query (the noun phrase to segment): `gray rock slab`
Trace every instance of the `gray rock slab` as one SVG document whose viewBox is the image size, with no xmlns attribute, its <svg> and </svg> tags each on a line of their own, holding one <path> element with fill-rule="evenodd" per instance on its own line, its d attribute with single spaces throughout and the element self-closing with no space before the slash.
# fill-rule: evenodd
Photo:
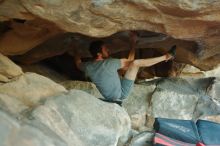
<svg viewBox="0 0 220 146">
<path fill-rule="evenodd" d="M 9 115 L 2 111 L 0 111 L 0 145 L 3 146 L 48 146 L 68 146 L 63 141 L 56 136 L 46 135 L 38 129 L 37 128 L 27 124 L 23 123 L 22 124 L 20 123 L 15 119 L 9 116 Z"/>
<path fill-rule="evenodd" d="M 128 113 L 131 119 L 132 127 L 134 129 L 138 130 L 143 129 L 144 126 L 145 128 L 146 116 L 149 112 L 149 106 L 151 98 L 151 96 L 156 86 L 154 84 L 150 85 L 139 85 L 135 84 L 129 96 L 124 100 L 122 105 Z M 77 89 L 82 90 L 98 98 L 103 98 L 103 97 L 98 90 L 94 84 L 90 82 L 76 81 L 68 81 L 61 83 L 66 89 Z"/>
<path fill-rule="evenodd" d="M 183 79 L 179 78 L 168 78 L 170 79 L 164 78 L 157 82 L 157 87 L 153 94 L 152 103 L 152 113 L 154 117 L 172 118 L 179 119 L 193 119 L 195 120 L 201 117 L 212 115 L 220 114 L 220 107 L 217 102 L 218 98 L 215 93 L 218 93 L 219 83 L 217 79 L 213 77 L 208 78 L 200 78 L 196 79 L 190 78 Z"/>
<path fill-rule="evenodd" d="M 123 143 L 127 141 L 130 129 L 130 119 L 128 115 L 125 110 L 116 104 L 114 104 L 103 102 L 95 97 L 88 94 L 88 93 L 78 90 L 70 90 L 69 92 L 64 94 L 47 99 L 43 105 L 39 106 L 34 110 L 32 114 L 33 120 L 37 121 L 48 127 L 55 133 L 65 141 L 68 145 L 87 146 L 110 146 L 123 145 Z"/>
<path fill-rule="evenodd" d="M 178 119 L 193 119 L 193 114 L 195 110 L 198 100 L 200 96 L 196 87 L 193 87 L 187 80 L 179 78 L 164 78 L 162 79 L 156 83 L 157 85 L 156 89 L 153 94 L 152 97 L 151 104 L 151 108 L 152 116 L 155 117 L 169 118 Z"/>
<path fill-rule="evenodd" d="M 190 120 L 193 118 L 193 114 L 195 110 L 196 105 L 198 100 L 198 96 L 194 95 L 189 95 L 181 94 L 171 91 L 161 89 L 157 89 L 154 93 L 152 97 L 151 104 L 152 111 L 152 115 L 155 117 L 167 118 L 180 119 Z"/>
</svg>

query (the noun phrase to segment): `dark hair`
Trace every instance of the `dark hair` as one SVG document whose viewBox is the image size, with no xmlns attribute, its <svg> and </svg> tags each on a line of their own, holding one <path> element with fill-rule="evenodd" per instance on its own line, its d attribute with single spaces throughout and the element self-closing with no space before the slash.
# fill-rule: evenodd
<svg viewBox="0 0 220 146">
<path fill-rule="evenodd" d="M 94 58 L 98 57 L 97 56 L 97 53 L 101 53 L 102 51 L 102 47 L 104 44 L 105 43 L 101 40 L 96 40 L 98 41 L 94 41 L 90 43 L 89 50 L 91 54 L 93 57 Z"/>
</svg>

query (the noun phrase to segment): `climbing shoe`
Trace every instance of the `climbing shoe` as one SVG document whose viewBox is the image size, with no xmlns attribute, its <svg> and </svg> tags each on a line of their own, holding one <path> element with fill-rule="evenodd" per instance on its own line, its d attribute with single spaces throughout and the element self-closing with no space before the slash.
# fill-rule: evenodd
<svg viewBox="0 0 220 146">
<path fill-rule="evenodd" d="M 111 103 L 115 103 L 119 105 L 120 106 L 122 106 L 122 101 L 120 100 L 111 100 L 99 98 L 101 100 L 105 102 Z"/>
</svg>

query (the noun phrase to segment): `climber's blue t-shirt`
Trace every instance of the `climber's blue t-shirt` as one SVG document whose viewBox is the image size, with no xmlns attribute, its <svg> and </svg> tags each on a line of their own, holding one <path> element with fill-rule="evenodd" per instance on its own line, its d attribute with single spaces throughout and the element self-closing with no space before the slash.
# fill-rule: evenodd
<svg viewBox="0 0 220 146">
<path fill-rule="evenodd" d="M 120 78 L 117 71 L 121 66 L 121 64 L 120 59 L 116 59 L 110 58 L 111 59 L 107 59 L 98 61 L 93 61 L 89 62 L 81 63 L 80 69 L 85 72 L 86 76 L 88 76 L 97 87 L 103 96 L 107 99 L 112 99 L 110 100 L 116 99 L 120 99 L 122 95 L 121 83 Z"/>
</svg>

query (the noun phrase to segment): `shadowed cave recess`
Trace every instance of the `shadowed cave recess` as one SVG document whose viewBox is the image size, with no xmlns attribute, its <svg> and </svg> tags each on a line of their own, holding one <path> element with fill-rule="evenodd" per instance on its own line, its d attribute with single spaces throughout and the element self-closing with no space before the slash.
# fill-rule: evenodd
<svg viewBox="0 0 220 146">
<path fill-rule="evenodd" d="M 205 0 L 179 0 L 175 1 L 167 0 L 151 0 L 143 1 L 133 0 L 129 1 L 99 0 L 82 1 L 70 0 L 42 0 L 38 1 L 14 0 L 0 0 L 0 146 L 7 146 L 49 146 L 152 146 L 155 133 L 153 125 L 156 117 L 162 118 L 197 121 L 199 119 L 220 123 L 220 44 L 220 21 L 219 16 L 220 2 Z M 88 49 L 91 42 L 97 40 L 104 40 L 112 58 L 127 58 L 131 47 L 131 42 L 129 35 L 132 30 L 137 34 L 137 41 L 135 45 L 135 60 L 160 56 L 167 53 L 173 45 L 177 46 L 176 55 L 174 59 L 166 62 L 162 62 L 153 66 L 140 68 L 134 85 L 128 97 L 124 99 L 121 106 L 100 100 L 104 98 L 95 85 L 86 77 L 84 73 L 78 70 L 74 62 L 74 55 L 79 54 L 84 62 L 92 59 Z"/>
<path fill-rule="evenodd" d="M 78 80 L 87 80 L 82 72 L 76 68 L 73 57 L 74 57 L 76 50 L 81 56 L 83 61 L 91 60 L 91 56 L 88 50 L 90 43 L 95 40 L 102 40 L 106 43 L 112 58 L 127 58 L 131 47 L 131 42 L 129 36 L 130 30 L 124 31 L 118 32 L 109 36 L 96 38 L 77 33 L 60 32 L 57 34 L 49 38 L 32 48 L 26 48 L 26 50 L 18 50 L 21 52 L 7 52 L 10 58 L 21 66 L 25 72 L 34 72 L 48 76 L 46 69 L 53 71 L 67 79 Z M 160 63 L 151 67 L 140 68 L 137 78 L 137 80 L 147 79 L 157 77 L 178 77 L 186 65 L 189 64 L 197 66 L 198 64 L 193 64 L 193 60 L 198 60 L 196 53 L 199 49 L 197 43 L 190 41 L 175 39 L 164 34 L 141 30 L 135 30 L 137 37 L 137 41 L 135 45 L 135 59 L 139 59 L 155 57 L 165 54 L 170 49 L 172 45 L 177 45 L 177 55 L 174 60 Z M 41 37 L 40 30 L 37 30 L 36 26 L 28 25 L 26 21 L 21 19 L 14 19 L 10 21 L 1 22 L 1 36 L 6 37 L 11 32 L 15 32 L 10 39 L 10 34 L 6 41 L 16 39 L 23 36 L 28 42 L 31 37 L 33 43 L 38 39 L 37 36 Z M 210 66 L 198 66 L 201 69 L 207 70 Z M 16 44 L 14 48 L 18 48 L 23 44 Z M 24 29 L 19 32 L 20 27 Z M 187 58 L 188 55 L 192 58 Z"/>
</svg>

